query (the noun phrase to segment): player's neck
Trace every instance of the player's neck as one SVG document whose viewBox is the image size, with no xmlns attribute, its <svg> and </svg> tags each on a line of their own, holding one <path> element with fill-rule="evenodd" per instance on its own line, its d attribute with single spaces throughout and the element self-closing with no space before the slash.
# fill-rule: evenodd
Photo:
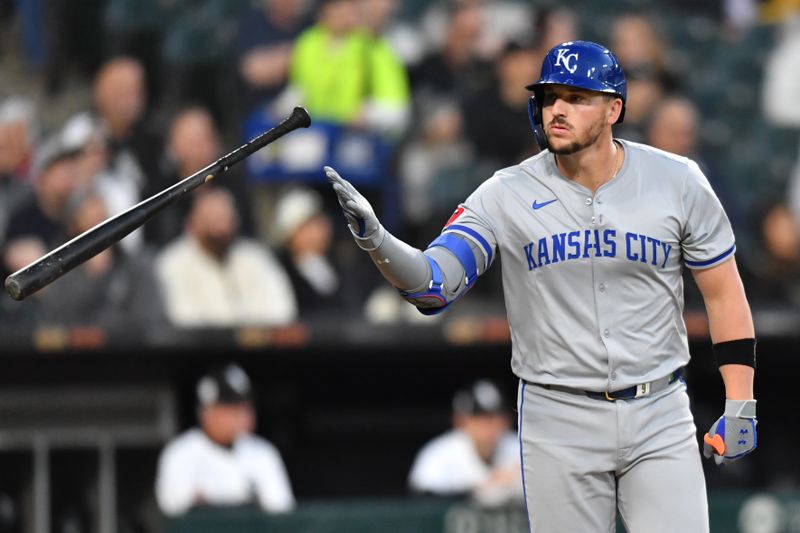
<svg viewBox="0 0 800 533">
<path fill-rule="evenodd" d="M 624 151 L 621 145 L 615 141 L 609 136 L 588 147 L 573 154 L 555 156 L 556 164 L 564 176 L 588 189 L 593 193 L 601 186 L 609 181 L 618 173 L 624 159 Z"/>
</svg>

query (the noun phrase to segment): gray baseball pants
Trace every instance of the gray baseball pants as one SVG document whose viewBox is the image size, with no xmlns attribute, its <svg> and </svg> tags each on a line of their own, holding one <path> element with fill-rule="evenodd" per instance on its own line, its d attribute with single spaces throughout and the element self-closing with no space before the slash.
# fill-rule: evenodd
<svg viewBox="0 0 800 533">
<path fill-rule="evenodd" d="M 707 497 L 695 427 L 684 382 L 679 380 L 653 395 L 631 400 L 608 401 L 591 398 L 586 395 L 548 389 L 534 384 L 521 382 L 518 401 L 524 484 L 531 533 L 614 533 L 617 507 L 629 533 L 708 533 L 709 529 Z"/>
</svg>

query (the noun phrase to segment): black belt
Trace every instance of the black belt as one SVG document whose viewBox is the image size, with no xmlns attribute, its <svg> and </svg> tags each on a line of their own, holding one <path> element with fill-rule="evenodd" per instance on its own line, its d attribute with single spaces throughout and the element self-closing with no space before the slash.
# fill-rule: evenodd
<svg viewBox="0 0 800 533">
<path fill-rule="evenodd" d="M 539 385 L 549 390 L 554 390 L 577 394 L 583 394 L 591 398 L 606 401 L 627 400 L 647 396 L 664 389 L 682 377 L 683 373 L 683 368 L 679 368 L 663 378 L 650 382 L 632 386 L 627 388 L 611 392 L 607 391 L 599 392 L 573 388 L 557 385 Z"/>
</svg>

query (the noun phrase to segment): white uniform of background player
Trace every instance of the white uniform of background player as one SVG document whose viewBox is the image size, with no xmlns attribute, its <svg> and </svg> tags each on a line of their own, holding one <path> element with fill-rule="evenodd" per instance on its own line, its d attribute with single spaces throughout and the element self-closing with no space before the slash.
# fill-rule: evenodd
<svg viewBox="0 0 800 533">
<path fill-rule="evenodd" d="M 196 506 L 220 507 L 254 505 L 268 512 L 285 512 L 294 509 L 295 502 L 288 477 L 279 452 L 270 442 L 252 433 L 254 416 L 250 402 L 252 389 L 248 378 L 239 366 L 231 365 L 201 378 L 197 387 L 201 427 L 191 429 L 171 441 L 163 451 L 159 461 L 156 485 L 156 495 L 159 506 L 166 515 L 179 515 Z"/>
<path fill-rule="evenodd" d="M 409 477 L 409 485 L 413 491 L 441 496 L 472 496 L 480 505 L 493 506 L 521 502 L 523 494 L 520 472 L 520 453 L 517 433 L 510 430 L 509 412 L 498 387 L 489 380 L 481 380 L 459 391 L 453 397 L 453 428 L 427 443 L 419 452 L 414 461 Z"/>
<path fill-rule="evenodd" d="M 396 239 L 381 226 L 368 202 L 332 169 L 325 169 L 360 248 L 367 250 L 384 277 L 425 314 L 437 313 L 464 294 L 499 254 L 502 258 L 503 287 L 512 342 L 512 369 L 520 379 L 519 422 L 525 492 L 531 529 L 536 532 L 614 532 L 617 508 L 630 533 L 708 532 L 709 528 L 705 486 L 689 402 L 679 371 L 690 360 L 683 311 L 682 270 L 690 268 L 706 303 L 713 346 L 726 389 L 725 411 L 705 436 L 704 453 L 722 464 L 748 454 L 756 447 L 754 390 L 755 342 L 752 319 L 734 260 L 734 237 L 725 213 L 703 174 L 693 161 L 640 144 L 613 139 L 611 126 L 624 118 L 626 81 L 615 55 L 597 43 L 574 41 L 555 46 L 544 58 L 540 80 L 528 87 L 533 93 L 529 112 L 541 153 L 519 164 L 499 171 L 484 183 L 457 209 L 437 239 L 423 252 Z"/>
</svg>

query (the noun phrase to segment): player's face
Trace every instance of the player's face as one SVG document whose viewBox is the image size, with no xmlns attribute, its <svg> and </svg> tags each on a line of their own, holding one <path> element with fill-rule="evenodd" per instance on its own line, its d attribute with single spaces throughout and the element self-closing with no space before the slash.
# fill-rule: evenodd
<svg viewBox="0 0 800 533">
<path fill-rule="evenodd" d="M 253 431 L 255 426 L 255 412 L 248 402 L 233 404 L 217 404 L 206 407 L 201 411 L 201 425 L 205 433 L 214 441 L 223 444 L 230 444 L 239 436 Z"/>
<path fill-rule="evenodd" d="M 508 416 L 504 414 L 494 413 L 496 414 L 487 414 L 467 416 L 460 416 L 456 417 L 454 425 L 470 436 L 479 454 L 487 460 L 494 454 L 497 444 L 504 434 L 508 429 L 510 424 Z"/>
<path fill-rule="evenodd" d="M 544 87 L 542 94 L 543 99 L 542 110 L 543 125 L 551 152 L 560 155 L 568 155 L 573 154 L 593 145 L 615 121 L 618 115 L 614 110 L 622 100 L 610 98 L 602 93 L 561 85 L 549 85 Z"/>
</svg>

